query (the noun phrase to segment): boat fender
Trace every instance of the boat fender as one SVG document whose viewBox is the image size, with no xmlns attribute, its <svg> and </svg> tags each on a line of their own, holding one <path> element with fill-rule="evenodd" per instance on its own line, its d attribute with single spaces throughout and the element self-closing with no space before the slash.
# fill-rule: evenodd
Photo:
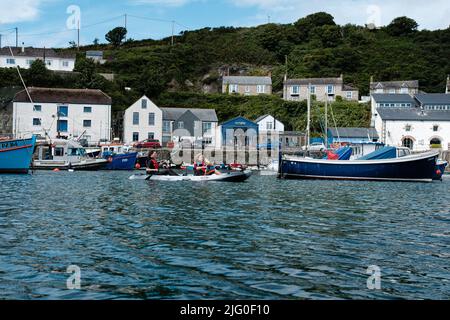
<svg viewBox="0 0 450 320">
<path fill-rule="evenodd" d="M 442 172 L 439 168 L 436 172 L 436 173 L 438 176 L 442 174 Z"/>
<path fill-rule="evenodd" d="M 138 162 L 135 167 L 135 168 L 139 170 L 141 167 L 141 166 Z"/>
<path fill-rule="evenodd" d="M 113 162 L 113 158 L 111 157 L 109 157 L 108 160 L 109 163 L 112 163 Z"/>
</svg>

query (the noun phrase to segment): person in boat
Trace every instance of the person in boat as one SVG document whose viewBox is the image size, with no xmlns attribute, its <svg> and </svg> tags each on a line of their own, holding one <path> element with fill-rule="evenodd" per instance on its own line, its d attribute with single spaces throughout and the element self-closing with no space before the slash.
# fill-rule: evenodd
<svg viewBox="0 0 450 320">
<path fill-rule="evenodd" d="M 156 152 L 150 152 L 149 154 L 149 158 L 147 166 L 147 173 L 151 173 L 154 174 L 159 172 L 159 167 L 160 169 L 159 163 L 157 160 L 158 155 L 157 154 Z"/>
<path fill-rule="evenodd" d="M 206 158 L 201 154 L 197 156 L 197 159 L 194 164 L 194 174 L 198 176 L 205 175 L 211 175 L 215 173 L 216 173 L 216 168 L 212 166 L 208 159 Z"/>
</svg>

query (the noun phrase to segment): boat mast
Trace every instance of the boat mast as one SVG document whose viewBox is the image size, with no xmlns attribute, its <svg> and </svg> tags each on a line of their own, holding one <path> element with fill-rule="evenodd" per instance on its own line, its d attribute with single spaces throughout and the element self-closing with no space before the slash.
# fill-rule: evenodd
<svg viewBox="0 0 450 320">
<path fill-rule="evenodd" d="M 308 84 L 307 104 L 307 150 L 311 149 L 310 148 L 310 140 L 311 122 L 311 83 Z"/>
<path fill-rule="evenodd" d="M 327 150 L 328 148 L 328 95 L 326 95 L 325 106 L 325 146 Z"/>
</svg>

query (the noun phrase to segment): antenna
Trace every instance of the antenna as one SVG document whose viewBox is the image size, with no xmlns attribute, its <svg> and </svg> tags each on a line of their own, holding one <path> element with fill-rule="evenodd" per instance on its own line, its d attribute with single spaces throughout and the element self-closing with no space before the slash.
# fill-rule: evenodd
<svg viewBox="0 0 450 320">
<path fill-rule="evenodd" d="M 24 87 L 28 97 L 31 103 L 33 103 L 33 101 L 31 97 L 27 87 L 20 72 L 19 66 L 16 63 L 16 68 L 18 72 L 19 76 Z M 12 58 L 15 59 L 12 49 L 10 46 L 8 46 L 11 54 Z"/>
</svg>

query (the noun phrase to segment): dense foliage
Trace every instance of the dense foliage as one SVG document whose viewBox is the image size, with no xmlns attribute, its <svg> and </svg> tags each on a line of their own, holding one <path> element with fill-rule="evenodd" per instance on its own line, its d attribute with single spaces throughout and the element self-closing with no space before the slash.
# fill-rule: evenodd
<svg viewBox="0 0 450 320">
<path fill-rule="evenodd" d="M 239 115 L 255 118 L 263 113 L 270 113 L 287 123 L 289 128 L 303 130 L 305 126 L 305 103 L 288 103 L 280 99 L 284 74 L 288 73 L 288 78 L 303 77 L 336 77 L 344 73 L 344 81 L 359 88 L 362 95 L 368 95 L 370 78 L 380 81 L 418 79 L 422 90 L 428 92 L 444 92 L 446 78 L 450 71 L 450 28 L 435 31 L 419 30 L 416 22 L 406 17 L 395 18 L 390 25 L 378 29 L 348 24 L 343 26 L 337 25 L 331 15 L 321 12 L 300 19 L 292 24 L 267 24 L 249 28 L 220 27 L 186 31 L 175 37 L 175 44 L 171 46 L 171 39 L 134 41 L 130 39 L 122 43 L 126 30 L 115 29 L 108 33 L 111 44 L 99 44 L 98 40 L 78 51 L 72 47 L 64 50 L 78 53 L 76 75 L 50 75 L 38 65 L 33 65 L 33 72 L 25 70 L 25 81 L 34 85 L 53 86 L 57 87 L 100 88 L 113 97 L 115 111 L 124 110 L 144 93 L 164 106 L 207 107 L 217 109 L 220 119 L 224 120 Z M 239 97 L 216 94 L 201 94 L 207 87 L 209 92 L 218 92 L 220 72 L 228 69 L 231 74 L 243 72 L 250 75 L 266 75 L 271 73 L 274 85 L 274 97 Z M 363 105 L 339 102 L 334 107 L 338 125 L 368 125 L 369 110 Z M 15 70 L 0 69 L 0 86 L 21 85 Z M 85 50 L 103 50 L 107 62 L 103 65 L 96 65 L 84 58 Z M 109 83 L 97 73 L 115 73 L 115 80 Z M 319 130 L 321 125 L 315 124 L 314 129 Z"/>
</svg>

